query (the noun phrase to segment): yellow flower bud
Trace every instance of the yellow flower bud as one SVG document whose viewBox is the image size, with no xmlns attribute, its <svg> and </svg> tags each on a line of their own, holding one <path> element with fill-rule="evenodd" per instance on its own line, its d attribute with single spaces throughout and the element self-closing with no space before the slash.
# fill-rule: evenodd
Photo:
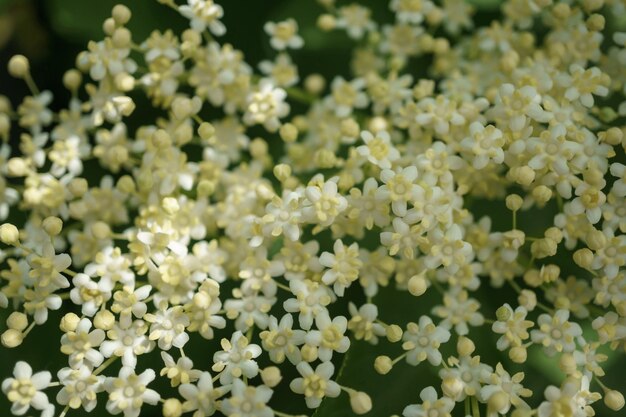
<svg viewBox="0 0 626 417">
<path fill-rule="evenodd" d="M 280 382 L 282 380 L 282 376 L 279 368 L 275 366 L 271 366 L 263 369 L 260 373 L 263 383 L 267 386 L 271 388 L 277 386 Z"/>
<path fill-rule="evenodd" d="M 376 358 L 374 364 L 375 371 L 382 375 L 386 374 L 392 369 L 393 365 L 391 358 L 387 356 L 381 355 Z"/>
<path fill-rule="evenodd" d="M 368 413 L 372 408 L 372 401 L 369 395 L 364 392 L 356 391 L 350 391 L 350 403 L 351 407 L 355 414 L 360 415 Z"/>
<path fill-rule="evenodd" d="M 9 74 L 16 78 L 24 78 L 28 76 L 30 68 L 29 67 L 29 60 L 25 56 L 21 55 L 14 55 L 9 61 L 8 66 L 8 70 Z"/>
<path fill-rule="evenodd" d="M 15 245 L 19 243 L 19 231 L 15 225 L 9 223 L 5 223 L 0 226 L 0 241 L 7 245 Z"/>
<path fill-rule="evenodd" d="M 42 226 L 46 233 L 51 236 L 56 236 L 60 234 L 62 230 L 63 225 L 63 221 L 59 218 L 55 216 L 50 216 L 43 220 Z"/>
<path fill-rule="evenodd" d="M 403 333 L 402 328 L 397 325 L 393 324 L 386 327 L 386 336 L 389 341 L 393 343 L 395 343 L 401 340 Z"/>
<path fill-rule="evenodd" d="M 424 294 L 428 288 L 428 281 L 424 278 L 423 274 L 418 274 L 411 277 L 408 282 L 408 289 L 411 294 L 416 297 L 420 296 Z"/>
<path fill-rule="evenodd" d="M 162 411 L 164 417 L 179 417 L 182 415 L 183 411 L 182 403 L 177 398 L 171 398 L 164 401 Z"/>
<path fill-rule="evenodd" d="M 614 411 L 618 411 L 622 409 L 625 404 L 625 400 L 623 394 L 618 391 L 614 390 L 606 390 L 604 398 L 604 402 L 607 407 Z"/>
<path fill-rule="evenodd" d="M 21 312 L 15 311 L 9 315 L 6 321 L 7 326 L 12 329 L 22 332 L 28 325 L 28 318 L 25 314 Z"/>
<path fill-rule="evenodd" d="M 23 341 L 24 337 L 22 332 L 14 329 L 9 329 L 4 332 L 0 338 L 2 345 L 7 348 L 14 348 L 20 345 Z"/>
<path fill-rule="evenodd" d="M 80 320 L 80 317 L 74 313 L 66 313 L 62 318 L 60 324 L 60 329 L 65 332 L 75 331 L 77 327 Z"/>
</svg>

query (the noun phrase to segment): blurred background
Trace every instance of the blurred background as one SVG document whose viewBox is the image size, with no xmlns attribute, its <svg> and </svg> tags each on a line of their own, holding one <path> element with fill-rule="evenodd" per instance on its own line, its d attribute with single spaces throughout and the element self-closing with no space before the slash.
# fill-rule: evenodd
<svg viewBox="0 0 626 417">
<path fill-rule="evenodd" d="M 22 54 L 30 58 L 33 76 L 40 89 L 53 91 L 54 96 L 53 109 L 57 110 L 65 106 L 69 97 L 61 82 L 63 73 L 74 65 L 76 55 L 85 48 L 89 40 L 99 40 L 103 38 L 102 23 L 116 3 L 124 3 L 132 9 L 133 17 L 129 26 L 136 41 L 141 41 L 156 29 L 171 29 L 180 34 L 189 23 L 168 8 L 150 0 L 121 1 L 105 0 L 0 0 L 0 94 L 7 96 L 15 107 L 28 91 L 23 82 L 9 77 L 5 65 L 13 54 Z M 269 47 L 263 28 L 265 21 L 294 17 L 298 22 L 307 47 L 291 54 L 299 66 L 301 79 L 312 73 L 320 73 L 328 77 L 336 75 L 349 76 L 350 49 L 354 44 L 342 33 L 325 34 L 315 29 L 315 22 L 322 9 L 312 0 L 229 0 L 220 2 L 224 8 L 227 33 L 219 42 L 230 43 L 243 52 L 249 64 L 254 65 L 274 54 Z M 370 393 L 374 401 L 374 409 L 368 416 L 387 416 L 400 413 L 406 405 L 418 403 L 420 389 L 433 384 L 440 391 L 436 370 L 427 364 L 413 367 L 402 362 L 386 376 L 377 375 L 372 367 L 376 355 L 384 354 L 394 357 L 401 353 L 400 346 L 383 342 L 378 348 L 362 342 L 354 342 L 347 355 L 335 355 L 337 369 L 341 368 L 340 383 Z M 23 345 L 14 350 L 0 349 L 0 380 L 10 377 L 15 361 L 26 360 L 36 371 L 48 369 L 54 373 L 67 364 L 59 349 L 61 332 L 53 326 L 68 309 L 50 314 L 49 325 L 36 327 Z M 441 297 L 434 290 L 418 299 L 387 287 L 376 299 L 383 322 L 405 324 L 428 312 Z M 526 371 L 525 385 L 535 392 L 530 403 L 537 404 L 543 398 L 543 389 L 549 384 L 558 384 L 563 378 L 556 359 L 551 360 L 536 349 L 531 351 L 526 365 L 506 365 L 510 373 Z M 288 384 L 296 375 L 293 369 L 283 366 L 285 380 L 275 391 L 271 405 L 282 412 L 313 414 L 304 407 L 303 398 L 289 392 Z M 480 329 L 473 329 L 471 334 L 484 361 L 495 367 L 499 361 L 510 364 L 506 355 L 494 349 L 497 338 L 487 325 Z M 210 342 L 194 336 L 185 349 L 198 369 L 210 369 L 213 352 L 217 351 L 217 340 Z M 484 286 L 476 295 L 483 305 L 482 313 L 487 317 L 494 317 L 495 310 L 506 301 L 515 304 L 515 293 L 505 288 L 492 292 Z M 496 231 L 510 229 L 510 219 L 503 203 L 478 202 L 471 207 L 477 219 L 486 214 L 492 215 Z M 626 392 L 626 382 L 622 374 L 626 367 L 623 353 L 604 352 L 610 355 L 606 364 L 607 376 L 603 380 L 608 386 Z M 351 414 L 347 396 L 343 394 L 338 399 L 326 399 L 314 417 L 343 417 Z M 476 26 L 484 26 L 499 17 L 498 0 L 477 0 Z M 519 221 L 541 231 L 551 224 L 555 208 L 549 206 L 544 211 L 523 213 Z M 390 22 L 392 17 L 386 0 L 359 1 L 372 8 L 376 20 Z M 138 371 L 152 366 L 157 372 L 163 367 L 158 352 L 139 359 Z M 162 380 L 150 386 L 167 397 L 176 393 Z M 91 415 L 105 417 L 106 394 L 100 394 L 98 407 Z M 0 395 L 0 416 L 9 416 L 9 404 L 4 395 Z M 351 291 L 346 298 L 360 305 L 365 301 L 359 291 Z M 141 416 L 160 416 L 160 407 L 145 407 Z M 597 405 L 598 417 L 625 415 L 608 411 L 603 405 Z M 106 370 L 107 376 L 116 374 L 119 363 Z M 450 342 L 443 352 L 453 354 L 454 344 Z M 425 65 L 416 65 L 416 74 L 423 75 Z M 83 411 L 69 411 L 69 416 L 85 415 Z M 376 246 L 379 242 L 359 242 L 363 246 Z M 49 389 L 48 393 L 52 401 L 57 389 Z M 0 311 L 0 322 L 4 322 L 6 311 Z M 456 415 L 461 416 L 463 405 L 459 404 Z M 18 131 L 14 129 L 12 141 L 16 141 Z M 587 324 L 584 332 L 589 333 L 591 327 Z M 345 310 L 345 303 L 336 307 Z M 56 416 L 62 411 L 57 407 Z"/>
</svg>

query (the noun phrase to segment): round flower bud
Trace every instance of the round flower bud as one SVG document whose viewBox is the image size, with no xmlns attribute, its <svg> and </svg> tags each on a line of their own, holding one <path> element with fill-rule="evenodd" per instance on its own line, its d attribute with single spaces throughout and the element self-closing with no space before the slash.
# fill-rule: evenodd
<svg viewBox="0 0 626 417">
<path fill-rule="evenodd" d="M 408 282 L 408 289 L 411 294 L 416 297 L 420 296 L 424 294 L 428 288 L 428 281 L 424 278 L 423 274 L 418 274 L 411 277 Z"/>
<path fill-rule="evenodd" d="M 325 31 L 329 31 L 333 30 L 336 26 L 336 19 L 333 15 L 329 14 L 323 14 L 319 16 L 317 21 L 317 25 L 321 30 Z"/>
<path fill-rule="evenodd" d="M 214 193 L 215 189 L 215 185 L 214 182 L 204 179 L 198 183 L 197 191 L 199 196 L 210 196 Z"/>
<path fill-rule="evenodd" d="M 348 137 L 352 138 L 356 138 L 359 134 L 360 128 L 357 122 L 354 119 L 350 118 L 342 121 L 340 126 L 341 134 Z"/>
<path fill-rule="evenodd" d="M 516 211 L 520 209 L 523 203 L 523 199 L 518 195 L 516 194 L 511 194 L 506 197 L 505 202 L 507 208 L 512 211 Z"/>
<path fill-rule="evenodd" d="M 84 195 L 87 191 L 89 187 L 88 188 L 88 183 L 86 179 L 82 178 L 73 178 L 68 185 L 68 189 L 74 197 L 80 197 Z"/>
<path fill-rule="evenodd" d="M 28 325 L 28 318 L 25 314 L 21 312 L 15 311 L 9 315 L 6 321 L 7 326 L 12 329 L 22 332 Z"/>
<path fill-rule="evenodd" d="M 19 346 L 23 341 L 24 337 L 22 332 L 14 329 L 8 329 L 1 335 L 0 340 L 3 346 L 7 348 L 13 348 Z"/>
<path fill-rule="evenodd" d="M 393 365 L 391 358 L 387 356 L 381 355 L 376 358 L 374 364 L 375 371 L 382 375 L 386 374 L 392 369 Z"/>
<path fill-rule="evenodd" d="M 25 56 L 21 55 L 15 55 L 9 60 L 8 67 L 8 71 L 10 75 L 16 78 L 25 78 L 29 73 L 29 61 Z"/>
<path fill-rule="evenodd" d="M 605 19 L 602 15 L 598 14 L 593 14 L 587 19 L 586 24 L 589 30 L 594 31 L 600 31 L 604 29 L 605 25 Z"/>
<path fill-rule="evenodd" d="M 118 73 L 114 79 L 115 85 L 120 91 L 127 92 L 132 91 L 135 86 L 135 79 L 130 75 L 126 73 Z"/>
<path fill-rule="evenodd" d="M 115 22 L 119 25 L 123 25 L 127 23 L 130 19 L 132 15 L 130 9 L 126 6 L 122 4 L 118 4 L 113 7 L 112 12 L 112 16 Z"/>
<path fill-rule="evenodd" d="M 75 331 L 80 321 L 80 317 L 74 313 L 66 313 L 62 318 L 60 324 L 60 329 L 65 332 Z"/>
<path fill-rule="evenodd" d="M 100 239 L 105 239 L 109 237 L 111 233 L 111 230 L 109 225 L 108 224 L 101 221 L 97 221 L 92 224 L 91 228 L 91 232 L 95 238 Z"/>
<path fill-rule="evenodd" d="M 114 19 L 112 18 L 107 18 L 103 23 L 102 27 L 104 32 L 108 35 L 112 35 L 115 31 L 116 27 L 116 23 Z"/>
<path fill-rule="evenodd" d="M 280 181 L 282 182 L 284 181 L 291 176 L 292 171 L 290 166 L 286 164 L 277 164 L 273 169 L 273 173 L 276 178 Z"/>
<path fill-rule="evenodd" d="M 443 379 L 441 387 L 444 394 L 445 395 L 452 399 L 456 398 L 460 395 L 463 390 L 464 385 L 462 381 L 458 378 L 454 377 L 447 377 Z"/>
<path fill-rule="evenodd" d="M 182 403 L 176 398 L 171 398 L 164 401 L 162 411 L 164 417 L 179 417 L 183 414 L 183 410 Z"/>
<path fill-rule="evenodd" d="M 372 408 L 372 401 L 369 395 L 364 392 L 356 391 L 350 391 L 350 403 L 351 407 L 355 414 L 360 415 L 368 413 Z"/>
<path fill-rule="evenodd" d="M 282 380 L 282 376 L 279 368 L 275 366 L 271 366 L 264 369 L 260 372 L 263 383 L 267 386 L 271 388 L 277 386 L 280 382 Z"/>
<path fill-rule="evenodd" d="M 625 400 L 623 395 L 619 391 L 613 390 L 606 390 L 604 397 L 604 402 L 607 407 L 614 411 L 618 411 L 622 409 L 625 404 Z"/>
<path fill-rule="evenodd" d="M 606 246 L 607 240 L 606 242 L 606 237 L 602 231 L 595 229 L 593 229 L 587 233 L 586 238 L 586 242 L 590 249 L 596 251 L 602 249 Z"/>
<path fill-rule="evenodd" d="M 575 373 L 577 369 L 577 365 L 576 361 L 574 357 L 571 353 L 564 353 L 561 357 L 559 362 L 559 366 L 562 371 L 566 374 L 571 374 Z"/>
<path fill-rule="evenodd" d="M 529 311 L 533 311 L 537 305 L 537 297 L 535 292 L 527 289 L 523 289 L 520 293 L 518 297 L 518 301 L 519 305 L 525 308 Z"/>
<path fill-rule="evenodd" d="M 472 340 L 464 336 L 460 336 L 457 343 L 457 351 L 460 356 L 470 356 L 475 350 L 475 345 Z"/>
<path fill-rule="evenodd" d="M 523 166 L 516 169 L 515 181 L 521 185 L 528 186 L 534 181 L 535 177 L 535 171 L 531 168 L 527 166 Z"/>
<path fill-rule="evenodd" d="M 55 216 L 50 216 L 43 220 L 42 226 L 46 233 L 51 236 L 56 236 L 60 234 L 62 230 L 63 226 L 63 221 L 59 218 Z"/>
<path fill-rule="evenodd" d="M 66 71 L 63 77 L 63 83 L 66 88 L 71 91 L 76 91 L 80 86 L 82 82 L 82 75 L 79 70 L 74 69 Z"/>
<path fill-rule="evenodd" d="M 99 329 L 104 330 L 109 330 L 114 327 L 115 321 L 115 317 L 111 311 L 107 310 L 100 310 L 95 316 L 93 322 L 94 326 Z"/>
<path fill-rule="evenodd" d="M 496 316 L 499 322 L 500 321 L 506 321 L 510 319 L 511 318 L 511 314 L 509 309 L 504 306 L 500 306 L 496 311 Z"/>
<path fill-rule="evenodd" d="M 318 356 L 318 352 L 317 347 L 306 344 L 301 348 L 302 359 L 307 362 L 312 362 L 316 360 Z"/>
<path fill-rule="evenodd" d="M 135 183 L 132 177 L 128 175 L 123 175 L 118 181 L 116 185 L 117 188 L 121 191 L 130 194 L 134 193 L 135 189 Z"/>
<path fill-rule="evenodd" d="M 557 243 L 561 242 L 563 238 L 563 234 L 561 230 L 559 228 L 555 227 L 549 227 L 544 233 L 544 235 L 548 238 L 553 240 Z"/>
<path fill-rule="evenodd" d="M 373 132 L 377 132 L 384 131 L 388 129 L 388 123 L 386 119 L 382 117 L 373 117 L 368 123 L 368 128 Z"/>
<path fill-rule="evenodd" d="M 215 130 L 214 126 L 210 123 L 206 122 L 202 122 L 198 128 L 198 133 L 201 138 L 202 139 L 206 141 L 210 140 L 215 134 Z"/>
<path fill-rule="evenodd" d="M 386 336 L 389 341 L 393 343 L 395 343 L 401 340 L 403 333 L 403 332 L 400 326 L 393 324 L 386 327 Z"/>
<path fill-rule="evenodd" d="M 512 361 L 519 364 L 525 363 L 527 359 L 527 349 L 522 346 L 518 346 L 511 348 L 509 352 L 509 356 Z"/>
<path fill-rule="evenodd" d="M 19 231 L 15 225 L 9 223 L 5 223 L 0 226 L 0 241 L 7 245 L 15 245 L 19 243 Z"/>
<path fill-rule="evenodd" d="M 268 151 L 268 147 L 267 142 L 260 138 L 255 138 L 257 139 L 252 140 L 249 147 L 250 153 L 253 157 L 259 159 L 267 155 Z"/>
<path fill-rule="evenodd" d="M 26 161 L 22 158 L 18 157 L 12 157 L 7 162 L 7 170 L 9 176 L 18 177 L 22 177 L 27 175 L 29 171 L 29 166 Z"/>
<path fill-rule="evenodd" d="M 501 412 L 508 407 L 510 403 L 508 395 L 502 391 L 498 391 L 489 397 L 488 403 L 489 409 L 497 412 Z"/>
<path fill-rule="evenodd" d="M 553 194 L 551 189 L 544 185 L 540 185 L 535 187 L 532 192 L 532 196 L 539 205 L 543 205 L 547 203 L 551 199 Z"/>
<path fill-rule="evenodd" d="M 296 141 L 298 136 L 298 128 L 294 124 L 290 123 L 286 123 L 281 126 L 279 130 L 279 134 L 282 140 L 289 143 Z"/>
<path fill-rule="evenodd" d="M 304 82 L 304 86 L 307 91 L 312 94 L 316 95 L 320 93 L 324 90 L 326 83 L 324 77 L 319 74 L 311 74 L 305 78 Z"/>
</svg>

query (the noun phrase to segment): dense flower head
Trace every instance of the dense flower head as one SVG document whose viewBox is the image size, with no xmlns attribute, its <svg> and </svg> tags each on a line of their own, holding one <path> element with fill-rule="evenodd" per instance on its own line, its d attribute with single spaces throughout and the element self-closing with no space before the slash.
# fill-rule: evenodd
<svg viewBox="0 0 626 417">
<path fill-rule="evenodd" d="M 617 30 L 626 7 L 624 0 L 505 0 L 491 22 L 473 19 L 477 8 L 461 0 L 390 0 L 382 13 L 358 2 L 318 0 L 317 31 L 290 16 L 261 25 L 270 55 L 253 66 L 238 46 L 226 43 L 225 7 L 215 0 L 158 0 L 153 6 L 184 19 L 184 32 L 156 28 L 144 39 L 134 39 L 129 8 L 118 4 L 104 23 L 104 38 L 90 41 L 62 80 L 72 97 L 63 109 L 52 111 L 53 92 L 38 89 L 27 59 L 19 54 L 8 61 L 9 74 L 25 81 L 30 92 L 17 104 L 0 95 L 0 221 L 0 316 L 5 317 L 0 350 L 20 347 L 37 325 L 61 330 L 57 345 L 66 362 L 35 372 L 25 360 L 12 363 L 13 375 L 0 375 L 12 415 L 88 413 L 99 407 L 111 414 L 135 417 L 160 404 L 164 415 L 293 417 L 282 410 L 296 401 L 284 395 L 291 390 L 304 413 L 331 404 L 348 404 L 354 414 L 448 417 L 455 415 L 532 417 L 592 417 L 602 397 L 607 407 L 618 412 L 624 405 L 623 394 L 607 385 L 626 348 L 626 75 L 626 33 Z M 319 43 L 318 35 L 353 43 L 350 71 L 319 75 L 299 64 L 300 52 Z M 394 366 L 422 385 L 396 388 L 412 392 L 413 403 L 387 404 L 382 384 L 394 384 Z M 552 363 L 559 376 L 545 382 L 540 367 Z M 367 372 L 375 370 L 381 380 L 369 391 Z M 349 380 L 350 366 L 358 366 L 359 379 Z M 422 371 L 437 382 L 421 383 Z M 410 297 L 420 297 L 419 303 L 407 308 Z"/>
</svg>

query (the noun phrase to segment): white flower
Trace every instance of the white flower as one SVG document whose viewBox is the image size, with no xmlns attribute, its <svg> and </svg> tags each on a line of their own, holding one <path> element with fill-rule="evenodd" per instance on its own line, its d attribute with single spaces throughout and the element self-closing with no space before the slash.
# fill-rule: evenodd
<svg viewBox="0 0 626 417">
<path fill-rule="evenodd" d="M 323 252 L 320 257 L 320 263 L 329 269 L 325 271 L 322 277 L 322 281 L 327 285 L 333 285 L 334 292 L 339 296 L 343 296 L 345 289 L 351 285 L 358 277 L 359 270 L 362 266 L 362 262 L 359 258 L 358 244 L 356 242 L 346 247 L 341 240 L 336 240 L 333 248 L 335 253 Z"/>
<path fill-rule="evenodd" d="M 99 375 L 93 375 L 92 371 L 89 367 L 82 365 L 76 369 L 66 368 L 60 369 L 57 375 L 63 387 L 58 393 L 56 397 L 57 402 L 62 405 L 67 405 L 72 409 L 77 409 L 81 407 L 87 412 L 91 412 L 97 405 L 97 394 L 104 390 L 103 384 L 106 377 Z"/>
<path fill-rule="evenodd" d="M 14 378 L 8 378 L 3 381 L 1 386 L 8 399 L 12 404 L 11 409 L 11 413 L 15 415 L 23 415 L 28 411 L 31 406 L 36 409 L 43 411 L 42 417 L 48 417 L 53 415 L 54 411 L 54 406 L 50 404 L 46 395 L 41 391 L 45 389 L 49 386 L 51 379 L 51 374 L 47 371 L 43 371 L 33 374 L 32 369 L 28 363 L 19 360 L 15 365 L 13 373 Z"/>
<path fill-rule="evenodd" d="M 137 289 L 133 289 L 132 287 L 125 287 L 121 290 L 115 292 L 113 296 L 114 302 L 111 308 L 112 312 L 120 314 L 120 322 L 122 326 L 129 327 L 132 321 L 133 316 L 140 319 L 147 313 L 147 305 L 144 301 L 150 294 L 153 288 L 149 285 L 145 285 Z"/>
<path fill-rule="evenodd" d="M 220 377 L 220 383 L 225 384 L 231 383 L 234 379 L 243 376 L 250 378 L 255 377 L 258 373 L 259 368 L 257 363 L 254 359 L 260 355 L 262 350 L 257 344 L 249 344 L 248 340 L 239 330 L 233 333 L 230 342 L 226 339 L 221 339 L 221 344 L 223 351 L 216 352 L 213 357 L 214 364 L 212 368 L 214 372 L 221 372 Z"/>
<path fill-rule="evenodd" d="M 524 340 L 529 338 L 528 328 L 532 327 L 535 324 L 531 321 L 526 319 L 528 312 L 525 307 L 520 306 L 513 310 L 509 304 L 505 304 L 496 311 L 497 318 L 499 319 L 492 324 L 492 331 L 498 334 L 503 334 L 496 343 L 496 347 L 500 350 L 504 350 L 511 346 L 521 346 Z"/>
<path fill-rule="evenodd" d="M 311 185 L 306 187 L 304 192 L 307 199 L 303 203 L 302 212 L 305 220 L 322 227 L 330 226 L 338 215 L 346 209 L 348 205 L 346 198 L 341 195 L 338 191 L 337 183 L 331 179 L 319 185 Z"/>
<path fill-rule="evenodd" d="M 285 301 L 283 305 L 285 311 L 293 313 L 299 313 L 299 321 L 300 327 L 306 330 L 310 329 L 314 318 L 327 312 L 326 306 L 330 304 L 334 299 L 334 293 L 326 286 L 320 283 L 308 280 L 302 280 L 294 279 L 289 282 L 290 289 L 296 298 L 291 298 Z"/>
<path fill-rule="evenodd" d="M 257 90 L 252 92 L 248 95 L 246 111 L 243 117 L 244 122 L 249 125 L 262 124 L 268 131 L 273 132 L 277 130 L 281 124 L 279 119 L 288 115 L 290 110 L 289 104 L 285 102 L 287 94 L 283 89 L 275 87 L 271 80 L 267 79 L 262 79 L 258 86 Z"/>
<path fill-rule="evenodd" d="M 469 333 L 468 324 L 475 326 L 481 326 L 484 322 L 484 316 L 478 311 L 480 307 L 480 303 L 474 299 L 469 297 L 468 292 L 460 287 L 455 287 L 444 295 L 444 306 L 437 306 L 433 308 L 433 313 L 439 317 L 445 319 L 439 324 L 443 327 L 449 329 L 454 328 L 457 334 L 461 335 L 465 335 Z"/>
<path fill-rule="evenodd" d="M 336 116 L 341 118 L 350 116 L 355 108 L 360 109 L 366 107 L 369 102 L 368 96 L 363 90 L 365 86 L 365 80 L 361 78 L 356 78 L 349 82 L 341 77 L 335 77 L 331 84 L 331 95 L 326 98 L 325 103 L 329 109 L 333 109 Z"/>
<path fill-rule="evenodd" d="M 360 39 L 369 31 L 375 29 L 375 24 L 371 19 L 371 10 L 368 8 L 355 3 L 338 9 L 339 14 L 335 27 L 345 29 L 350 37 L 354 39 Z"/>
<path fill-rule="evenodd" d="M 350 340 L 345 334 L 347 327 L 347 319 L 342 316 L 334 317 L 331 322 L 329 314 L 320 314 L 315 318 L 315 323 L 318 330 L 312 330 L 307 333 L 305 340 L 307 345 L 317 347 L 317 355 L 322 362 L 329 362 L 332 358 L 333 351 L 340 353 L 345 353 L 348 349 L 350 345 Z"/>
<path fill-rule="evenodd" d="M 103 304 L 111 298 L 111 292 L 112 288 L 107 281 L 102 279 L 97 282 L 93 280 L 87 275 L 83 273 L 79 273 L 71 280 L 74 286 L 70 292 L 70 298 L 74 304 L 81 305 L 81 310 L 82 314 L 91 317 L 95 315 Z"/>
<path fill-rule="evenodd" d="M 271 22 L 267 22 L 264 26 L 265 32 L 271 37 L 270 42 L 271 46 L 276 50 L 281 51 L 288 48 L 295 49 L 299 49 L 304 45 L 304 41 L 298 34 L 298 27 L 297 23 L 294 19 L 290 18 L 286 20 L 277 23 Z"/>
<path fill-rule="evenodd" d="M 487 383 L 480 390 L 480 396 L 482 400 L 488 402 L 493 395 L 500 393 L 504 394 L 505 403 L 499 410 L 495 410 L 489 415 L 495 415 L 497 413 L 505 415 L 509 412 L 511 406 L 516 408 L 529 409 L 529 407 L 521 397 L 528 397 L 532 395 L 532 391 L 523 387 L 521 383 L 524 377 L 524 372 L 519 372 L 511 376 L 503 367 L 501 363 L 497 363 L 495 372 L 491 374 Z"/>
<path fill-rule="evenodd" d="M 576 338 L 582 335 L 582 328 L 577 323 L 568 321 L 570 313 L 568 310 L 557 310 L 553 316 L 546 314 L 539 315 L 537 322 L 539 328 L 531 331 L 531 339 L 533 342 L 544 346 L 548 354 L 552 355 L 556 352 L 573 352 L 576 347 Z"/>
<path fill-rule="evenodd" d="M 200 377 L 202 373 L 200 370 L 193 369 L 193 362 L 189 357 L 185 356 L 180 357 L 175 363 L 172 356 L 167 353 L 162 351 L 161 353 L 161 357 L 164 362 L 165 366 L 161 371 L 160 374 L 162 376 L 166 375 L 170 380 L 172 387 L 180 385 L 181 383 L 186 384 L 197 381 Z"/>
<path fill-rule="evenodd" d="M 445 396 L 439 398 L 434 387 L 430 386 L 423 389 L 419 394 L 423 404 L 417 405 L 410 405 L 405 407 L 402 413 L 402 417 L 450 417 L 455 404 L 453 400 Z"/>
<path fill-rule="evenodd" d="M 267 405 L 273 393 L 271 389 L 263 385 L 256 387 L 246 385 L 241 379 L 235 379 L 232 384 L 231 391 L 231 397 L 222 401 L 221 406 L 221 410 L 226 416 L 239 417 L 273 417 L 275 412 Z"/>
<path fill-rule="evenodd" d="M 378 341 L 378 337 L 384 336 L 386 333 L 385 327 L 377 320 L 378 314 L 378 307 L 374 304 L 368 303 L 363 305 L 357 310 L 356 306 L 351 301 L 348 306 L 352 317 L 348 323 L 348 329 L 352 331 L 357 340 L 364 340 L 376 345 Z"/>
<path fill-rule="evenodd" d="M 177 348 L 181 348 L 186 344 L 189 339 L 189 335 L 185 332 L 190 320 L 185 314 L 181 306 L 174 306 L 165 310 L 161 309 L 154 314 L 146 314 L 144 317 L 147 322 L 151 323 L 149 338 L 151 340 L 158 340 L 158 347 L 163 350 L 168 350 L 173 346 Z"/>
<path fill-rule="evenodd" d="M 112 329 L 107 332 L 108 339 L 101 343 L 100 347 L 100 351 L 104 357 L 110 357 L 114 355 L 122 358 L 122 364 L 127 367 L 133 370 L 137 363 L 137 356 L 151 351 L 154 345 L 146 335 L 148 328 L 146 324 L 141 320 L 135 320 L 126 325 L 122 323 L 116 323 Z"/>
<path fill-rule="evenodd" d="M 504 160 L 504 154 L 503 147 L 505 143 L 502 132 L 493 125 L 484 126 L 481 122 L 472 122 L 470 126 L 470 136 L 463 139 L 460 144 L 463 149 L 469 151 L 473 156 L 473 162 L 472 164 L 475 169 L 482 169 L 491 161 L 496 164 L 501 164 Z"/>
<path fill-rule="evenodd" d="M 323 397 L 337 397 L 341 391 L 340 387 L 336 382 L 331 380 L 335 368 L 331 362 L 324 362 L 318 365 L 314 371 L 308 363 L 304 362 L 300 362 L 296 367 L 302 377 L 294 379 L 290 384 L 290 387 L 293 392 L 304 395 L 307 407 L 312 408 L 316 408 L 321 404 Z"/>
<path fill-rule="evenodd" d="M 356 148 L 357 152 L 362 156 L 366 158 L 373 164 L 383 169 L 387 169 L 391 168 L 391 163 L 399 159 L 400 155 L 399 151 L 393 146 L 389 133 L 385 131 L 379 131 L 374 135 L 368 131 L 361 132 L 361 137 L 366 144 Z"/>
<path fill-rule="evenodd" d="M 203 32 L 208 27 L 213 35 L 220 36 L 226 33 L 225 25 L 219 20 L 223 17 L 223 8 L 212 0 L 187 0 L 187 5 L 178 6 L 179 13 L 190 20 L 190 24 L 192 29 L 198 32 Z"/>
<path fill-rule="evenodd" d="M 439 349 L 441 345 L 449 340 L 451 335 L 447 329 L 441 326 L 436 326 L 429 316 L 421 316 L 419 320 L 418 324 L 412 322 L 407 325 L 407 331 L 403 333 L 403 349 L 407 351 L 406 359 L 408 363 L 415 366 L 426 360 L 434 366 L 440 365 L 442 361 L 442 355 Z"/>
<path fill-rule="evenodd" d="M 419 185 L 415 184 L 418 174 L 416 166 L 411 166 L 404 168 L 399 168 L 395 171 L 387 169 L 381 171 L 380 178 L 384 185 L 381 185 L 376 192 L 376 199 L 391 201 L 392 210 L 394 214 L 401 217 L 405 215 L 407 211 L 407 203 L 418 199 L 419 193 Z"/>
<path fill-rule="evenodd" d="M 216 400 L 222 394 L 219 390 L 214 388 L 211 374 L 208 372 L 202 372 L 196 385 L 187 383 L 180 385 L 179 390 L 182 397 L 186 400 L 183 404 L 183 408 L 184 412 L 195 411 L 192 417 L 201 417 L 210 416 L 214 414 L 216 410 Z"/>
<path fill-rule="evenodd" d="M 148 369 L 138 375 L 134 372 L 133 368 L 123 366 L 120 371 L 118 377 L 108 377 L 104 383 L 104 387 L 109 394 L 109 398 L 105 408 L 112 414 L 124 413 L 124 417 L 138 417 L 141 411 L 141 407 L 145 403 L 156 406 L 161 396 L 156 391 L 146 388 L 148 384 L 155 379 L 155 373 L 152 369 Z"/>
<path fill-rule="evenodd" d="M 61 338 L 61 352 L 69 356 L 69 363 L 71 367 L 78 368 L 84 365 L 94 368 L 99 366 L 103 361 L 103 355 L 96 349 L 104 341 L 105 337 L 104 331 L 100 329 L 95 329 L 89 332 L 93 323 L 88 319 L 83 317 L 79 322 L 75 330 L 66 332 Z"/>
<path fill-rule="evenodd" d="M 293 318 L 291 314 L 284 314 L 279 323 L 276 317 L 270 316 L 267 330 L 262 331 L 260 335 L 262 342 L 263 349 L 268 353 L 271 360 L 275 363 L 282 363 L 286 357 L 291 363 L 296 364 L 300 362 L 301 358 L 301 354 L 298 346 L 304 344 L 306 333 L 302 330 L 293 330 Z"/>
</svg>

